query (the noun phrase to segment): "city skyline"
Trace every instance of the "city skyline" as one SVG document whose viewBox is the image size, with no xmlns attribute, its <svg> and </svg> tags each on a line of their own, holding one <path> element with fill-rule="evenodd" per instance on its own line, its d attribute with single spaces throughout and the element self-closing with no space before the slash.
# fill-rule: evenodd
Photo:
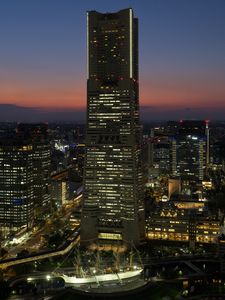
<svg viewBox="0 0 225 300">
<path fill-rule="evenodd" d="M 87 10 L 97 10 L 102 12 L 115 11 L 131 6 L 140 20 L 139 56 L 140 60 L 140 101 L 143 120 L 151 119 L 155 120 L 187 118 L 199 118 L 222 119 L 225 106 L 225 89 L 223 83 L 225 78 L 223 53 L 225 49 L 225 3 L 221 0 L 216 1 L 178 1 L 174 0 L 145 2 L 141 4 L 136 1 L 108 1 L 100 4 L 96 1 L 82 1 L 82 5 L 68 0 L 66 4 L 59 1 L 41 1 L 33 3 L 23 0 L 18 4 L 13 1 L 1 4 L 1 13 L 2 46 L 1 53 L 2 67 L 0 73 L 0 109 L 5 112 L 1 117 L 3 121 L 12 119 L 11 108 L 16 111 L 15 118 L 23 121 L 28 119 L 30 111 L 34 112 L 39 120 L 53 120 L 57 117 L 61 120 L 72 120 L 74 111 L 74 119 L 84 119 L 86 102 L 86 33 L 84 29 L 86 20 L 85 14 Z M 23 108 L 29 111 L 26 117 Z M 2 105 L 7 103 L 13 106 Z"/>
<path fill-rule="evenodd" d="M 0 72 L 0 299 L 100 299 L 115 298 L 119 300 L 144 299 L 223 299 L 225 294 L 225 106 L 225 59 L 225 0 L 106 0 L 83 0 L 81 4 L 73 0 L 19 0 L 8 0 L 0 6 L 1 65 Z"/>
</svg>

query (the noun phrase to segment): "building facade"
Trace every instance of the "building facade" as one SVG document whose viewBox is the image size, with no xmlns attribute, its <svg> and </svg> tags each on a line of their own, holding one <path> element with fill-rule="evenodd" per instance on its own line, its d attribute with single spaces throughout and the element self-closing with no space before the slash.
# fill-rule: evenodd
<svg viewBox="0 0 225 300">
<path fill-rule="evenodd" d="M 52 175 L 51 178 L 51 196 L 54 208 L 57 209 L 61 208 L 67 202 L 69 193 L 68 189 L 69 187 L 68 174 L 68 170 Z"/>
<path fill-rule="evenodd" d="M 141 161 L 141 133 L 139 121 L 138 82 L 138 20 L 134 18 L 132 9 L 125 9 L 115 13 L 108 13 L 104 14 L 93 11 L 87 13 L 87 56 L 88 61 L 87 98 L 87 104 L 88 108 L 87 117 L 86 148 L 86 155 L 84 175 L 84 196 L 81 227 L 81 242 L 88 242 L 99 240 L 118 240 L 130 242 L 137 244 L 144 238 L 144 216 Z"/>
<path fill-rule="evenodd" d="M 10 232 L 17 231 L 23 228 L 29 228 L 33 225 L 34 212 L 33 189 L 33 180 L 34 182 L 32 161 L 33 157 L 33 148 L 31 144 L 24 143 L 20 141 L 14 140 L 9 141 L 5 140 L 1 140 L 0 149 L 0 219 L 1 229 L 3 236 L 8 234 Z"/>
<path fill-rule="evenodd" d="M 176 242 L 189 242 L 190 247 L 194 248 L 196 243 L 203 244 L 215 244 L 218 242 L 218 238 L 220 234 L 220 222 L 217 218 L 213 217 L 205 216 L 202 214 L 198 214 L 188 209 L 180 209 L 173 207 L 172 209 L 170 208 L 161 209 L 161 211 L 153 213 L 146 222 L 147 232 L 147 238 L 151 240 L 171 241 Z"/>
<path fill-rule="evenodd" d="M 148 141 L 148 157 L 149 163 L 147 164 L 151 167 L 152 165 L 155 169 L 159 169 L 159 173 L 162 174 L 169 174 L 170 170 L 170 150 L 171 152 L 170 140 L 166 136 L 164 137 L 158 137 L 150 138 Z"/>
<path fill-rule="evenodd" d="M 199 121 L 185 120 L 183 121 L 170 123 L 168 127 L 170 128 L 171 140 L 171 167 L 172 175 L 181 177 L 181 179 L 187 179 L 191 181 L 201 181 L 204 179 L 209 153 L 208 154 L 209 148 L 209 139 L 208 124 L 204 121 Z"/>
<path fill-rule="evenodd" d="M 33 152 L 32 162 L 33 166 L 33 173 L 34 181 L 33 185 L 35 213 L 35 218 L 40 219 L 45 218 L 50 211 L 51 207 L 50 198 L 51 167 L 50 146 L 48 135 L 48 125 L 44 123 L 34 123 L 26 124 L 22 123 L 17 126 L 17 134 L 23 139 L 27 141 L 32 144 Z"/>
</svg>

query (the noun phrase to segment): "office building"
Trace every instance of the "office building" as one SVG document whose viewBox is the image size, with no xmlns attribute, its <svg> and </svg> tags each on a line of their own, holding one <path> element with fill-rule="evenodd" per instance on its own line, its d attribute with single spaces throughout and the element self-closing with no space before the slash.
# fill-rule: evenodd
<svg viewBox="0 0 225 300">
<path fill-rule="evenodd" d="M 149 139 L 148 142 L 148 164 L 150 168 L 154 167 L 154 168 L 159 170 L 159 174 L 169 174 L 170 170 L 170 141 L 167 136 L 159 137 L 155 136 L 155 137 Z"/>
<path fill-rule="evenodd" d="M 171 136 L 171 167 L 172 175 L 181 177 L 182 180 L 197 181 L 202 181 L 204 178 L 209 155 L 209 137 L 208 124 L 204 121 L 200 121 L 184 120 L 186 121 L 174 122 L 169 122 L 168 126 Z"/>
<path fill-rule="evenodd" d="M 33 174 L 33 166 L 32 162 L 33 158 L 33 149 L 32 144 L 30 144 L 15 138 L 1 139 L 0 146 L 0 219 L 1 229 L 3 236 L 7 235 L 9 233 L 32 227 L 33 221 L 34 209 L 33 194 L 33 183 L 34 179 Z"/>
<path fill-rule="evenodd" d="M 174 242 L 188 242 L 190 247 L 194 248 L 196 244 L 215 244 L 218 242 L 218 238 L 220 234 L 220 220 L 214 216 L 212 216 L 206 212 L 205 213 L 201 211 L 204 204 L 194 200 L 190 201 L 182 201 L 176 202 L 170 201 L 157 209 L 157 210 L 151 213 L 146 223 L 147 238 L 151 240 L 156 240 Z"/>
<path fill-rule="evenodd" d="M 33 188 L 34 196 L 35 214 L 35 218 L 39 219 L 44 218 L 46 214 L 48 214 L 51 208 L 50 199 L 50 187 L 51 177 L 50 179 L 51 169 L 50 144 L 48 137 L 48 125 L 44 123 L 34 123 L 26 124 L 20 123 L 17 127 L 17 134 L 23 139 L 28 141 L 32 144 L 33 150 L 33 154 L 32 158 L 33 162 L 33 173 L 34 179 Z"/>
<path fill-rule="evenodd" d="M 138 244 L 144 237 L 144 217 L 141 158 L 141 133 L 139 121 L 138 84 L 138 19 L 134 18 L 132 9 L 125 9 L 115 13 L 102 13 L 91 11 L 87 13 L 87 56 L 88 61 L 87 98 L 87 108 L 86 157 L 84 175 L 84 197 L 81 228 L 81 242 L 102 241 L 123 241 Z"/>
<path fill-rule="evenodd" d="M 69 189 L 68 175 L 68 171 L 67 170 L 53 175 L 51 177 L 51 192 L 52 204 L 55 209 L 61 208 L 64 204 L 65 205 L 68 199 L 68 195 L 69 193 L 68 189 Z"/>
</svg>

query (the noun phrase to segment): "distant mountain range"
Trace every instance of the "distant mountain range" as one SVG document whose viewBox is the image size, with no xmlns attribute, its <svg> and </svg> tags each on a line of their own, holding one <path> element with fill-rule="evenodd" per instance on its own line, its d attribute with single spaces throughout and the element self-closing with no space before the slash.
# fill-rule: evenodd
<svg viewBox="0 0 225 300">
<path fill-rule="evenodd" d="M 49 122 L 62 121 L 66 121 L 85 122 L 85 110 L 80 110 L 74 109 L 68 110 L 69 109 L 62 110 L 64 109 L 57 110 L 51 109 L 53 110 L 48 110 L 40 108 L 34 108 L 19 106 L 11 104 L 0 104 L 0 122 L 15 122 L 13 121 L 20 122 Z"/>
<path fill-rule="evenodd" d="M 50 109 L 25 107 L 12 104 L 0 104 L 0 122 L 52 122 L 63 121 L 84 123 L 86 116 L 86 109 L 53 109 L 55 108 Z M 140 112 L 142 121 L 149 121 L 168 120 L 191 119 L 200 119 L 221 120 L 225 120 L 225 109 L 221 108 L 173 108 L 146 106 L 140 106 Z"/>
</svg>

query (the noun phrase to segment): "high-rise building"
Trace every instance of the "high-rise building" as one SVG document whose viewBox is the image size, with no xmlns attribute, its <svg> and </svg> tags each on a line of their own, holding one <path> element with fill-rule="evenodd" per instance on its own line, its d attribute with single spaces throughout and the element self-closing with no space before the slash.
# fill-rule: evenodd
<svg viewBox="0 0 225 300">
<path fill-rule="evenodd" d="M 153 168 L 158 169 L 160 174 L 168 174 L 170 171 L 170 142 L 167 136 L 161 137 L 156 136 L 153 138 L 149 138 L 148 141 L 148 164 L 150 168 L 155 167 Z"/>
<path fill-rule="evenodd" d="M 138 84 L 138 19 L 133 17 L 133 12 L 130 8 L 114 13 L 102 13 L 91 11 L 87 13 L 87 58 L 88 62 L 87 79 L 87 104 L 88 108 L 87 119 L 86 146 L 86 155 L 84 177 L 84 196 L 81 229 L 81 242 L 89 242 L 96 240 L 120 240 L 138 244 L 144 236 L 144 216 L 141 159 L 141 133 L 139 121 Z"/>
<path fill-rule="evenodd" d="M 198 120 L 186 120 L 178 122 L 171 122 L 167 125 L 172 135 L 171 144 L 172 144 L 171 151 L 172 174 L 176 176 L 180 176 L 183 180 L 187 179 L 191 181 L 202 180 L 204 179 L 206 167 L 208 161 L 209 153 L 208 155 L 209 147 L 208 145 L 209 141 L 209 137 L 208 126 L 207 122 Z"/>
<path fill-rule="evenodd" d="M 34 202 L 33 201 L 33 167 L 32 163 L 33 157 L 33 149 L 32 145 L 23 141 L 13 138 L 15 139 L 1 139 L 0 146 L 0 222 L 2 234 L 5 235 L 10 232 L 17 231 L 23 228 L 30 228 L 33 223 Z"/>
<path fill-rule="evenodd" d="M 63 206 L 66 202 L 68 198 L 69 190 L 68 171 L 65 171 L 52 175 L 51 180 L 51 197 L 53 202 L 54 208 L 59 208 Z"/>
<path fill-rule="evenodd" d="M 50 145 L 48 137 L 48 125 L 44 123 L 31 123 L 27 124 L 21 123 L 17 125 L 17 134 L 23 139 L 28 141 L 32 144 L 33 150 L 33 155 L 32 160 L 34 181 L 33 185 L 35 213 L 35 218 L 40 219 L 45 218 L 45 215 L 48 214 L 51 207 L 50 202 L 50 184 L 51 180 L 50 176 L 51 170 Z"/>
</svg>

